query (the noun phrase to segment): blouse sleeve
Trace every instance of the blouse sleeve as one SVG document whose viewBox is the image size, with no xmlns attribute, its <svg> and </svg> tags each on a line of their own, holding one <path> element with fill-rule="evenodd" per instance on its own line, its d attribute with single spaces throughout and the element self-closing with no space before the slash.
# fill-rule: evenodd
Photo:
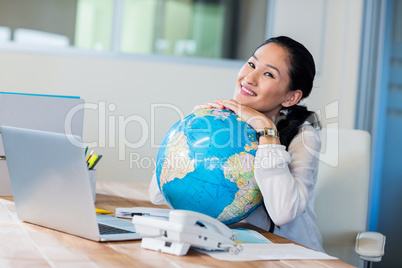
<svg viewBox="0 0 402 268">
<path fill-rule="evenodd" d="M 306 209 L 308 201 L 308 193 L 313 190 L 315 184 L 319 161 L 317 155 L 321 147 L 321 143 L 320 138 L 316 130 L 311 126 L 304 126 L 291 142 L 287 152 L 284 145 L 275 145 L 267 144 L 258 146 L 255 162 L 255 177 L 263 196 L 265 206 L 272 220 L 278 227 L 289 223 L 302 214 Z"/>
<path fill-rule="evenodd" d="M 148 192 L 150 199 L 151 203 L 155 204 L 156 205 L 168 204 L 167 202 L 161 193 L 158 185 L 157 182 L 156 174 L 154 173 L 149 186 Z"/>
</svg>

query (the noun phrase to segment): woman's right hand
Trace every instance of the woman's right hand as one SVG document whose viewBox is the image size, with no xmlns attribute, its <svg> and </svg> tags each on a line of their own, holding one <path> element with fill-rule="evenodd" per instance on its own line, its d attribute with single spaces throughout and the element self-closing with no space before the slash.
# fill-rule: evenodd
<svg viewBox="0 0 402 268">
<path fill-rule="evenodd" d="M 198 105 L 195 106 L 192 112 L 194 112 L 198 110 L 205 109 L 214 109 L 212 108 L 221 109 L 225 109 L 225 106 L 221 104 L 215 102 L 211 102 L 211 103 L 202 104 Z"/>
</svg>

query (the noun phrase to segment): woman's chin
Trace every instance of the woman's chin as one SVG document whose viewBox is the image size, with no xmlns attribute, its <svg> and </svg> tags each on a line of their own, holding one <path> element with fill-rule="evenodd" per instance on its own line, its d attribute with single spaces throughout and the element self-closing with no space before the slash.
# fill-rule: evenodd
<svg viewBox="0 0 402 268">
<path fill-rule="evenodd" d="M 250 97 L 241 95 L 242 94 L 238 94 L 234 96 L 234 100 L 235 100 L 242 104 L 243 105 L 248 106 L 252 105 L 253 102 Z"/>
</svg>

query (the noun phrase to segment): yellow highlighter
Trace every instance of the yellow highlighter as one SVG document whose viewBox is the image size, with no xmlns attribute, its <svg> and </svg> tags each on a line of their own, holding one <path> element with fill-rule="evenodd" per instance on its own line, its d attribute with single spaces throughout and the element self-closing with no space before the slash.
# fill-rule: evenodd
<svg viewBox="0 0 402 268">
<path fill-rule="evenodd" d="M 97 214 L 112 214 L 114 213 L 106 210 L 95 208 Z"/>
<path fill-rule="evenodd" d="M 98 155 L 92 155 L 88 161 L 88 168 L 91 169 L 98 157 Z"/>
</svg>

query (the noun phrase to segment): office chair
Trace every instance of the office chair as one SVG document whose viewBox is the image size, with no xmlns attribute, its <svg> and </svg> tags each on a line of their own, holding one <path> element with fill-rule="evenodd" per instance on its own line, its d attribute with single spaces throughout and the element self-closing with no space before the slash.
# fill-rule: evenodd
<svg viewBox="0 0 402 268">
<path fill-rule="evenodd" d="M 317 215 L 317 225 L 323 237 L 323 245 L 326 252 L 346 262 L 359 267 L 370 267 L 372 262 L 379 262 L 384 254 L 385 236 L 375 232 L 365 232 L 367 221 L 369 193 L 370 171 L 370 147 L 371 141 L 369 133 L 364 131 L 331 128 L 321 130 L 322 146 L 317 181 L 315 189 L 315 211 Z"/>
</svg>

